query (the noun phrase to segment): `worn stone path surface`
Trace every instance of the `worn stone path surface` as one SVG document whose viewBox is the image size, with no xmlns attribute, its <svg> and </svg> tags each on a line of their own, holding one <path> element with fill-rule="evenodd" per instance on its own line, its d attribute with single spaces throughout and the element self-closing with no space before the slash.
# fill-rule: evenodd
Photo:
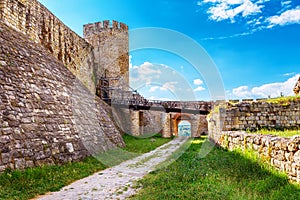
<svg viewBox="0 0 300 200">
<path fill-rule="evenodd" d="M 124 162 L 114 167 L 103 170 L 83 179 L 77 181 L 68 186 L 64 187 L 60 191 L 47 194 L 38 198 L 40 200 L 95 200 L 118 199 L 124 199 L 136 193 L 138 189 L 136 181 L 142 179 L 145 175 L 154 170 L 158 165 L 162 163 L 178 149 L 187 142 L 188 138 L 176 138 L 171 141 L 150 152 L 130 160 Z"/>
</svg>

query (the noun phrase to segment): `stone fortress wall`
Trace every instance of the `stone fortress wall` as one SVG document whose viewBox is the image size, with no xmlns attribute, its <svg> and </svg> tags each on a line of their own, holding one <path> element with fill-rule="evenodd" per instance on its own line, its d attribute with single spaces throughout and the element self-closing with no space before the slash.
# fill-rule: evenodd
<svg viewBox="0 0 300 200">
<path fill-rule="evenodd" d="M 116 145 L 124 145 L 118 129 L 110 117 L 111 109 L 94 95 L 102 77 L 123 78 L 123 85 L 128 85 L 128 60 L 128 27 L 123 23 L 105 21 L 84 26 L 84 40 L 65 25 L 40 3 L 35 0 L 1 0 L 0 5 L 0 128 L 0 172 L 6 168 L 19 169 L 46 164 L 61 163 L 81 159 L 90 154 L 94 150 L 105 151 Z M 283 105 L 260 102 L 249 103 L 243 102 L 239 104 L 229 106 L 222 121 L 224 130 L 232 130 L 253 129 L 265 127 L 290 127 L 300 127 L 300 109 L 299 102 L 293 102 Z M 174 131 L 176 118 L 169 114 L 165 114 L 161 124 L 164 136 L 170 136 Z M 217 115 L 213 114 L 209 121 L 210 132 L 220 129 L 217 122 L 224 113 L 222 112 Z M 139 134 L 141 130 L 141 118 L 147 119 L 142 121 L 151 121 L 139 114 L 134 113 L 130 116 L 137 119 L 137 126 L 128 128 Z M 198 129 L 195 137 L 206 131 L 206 121 L 201 117 L 193 127 Z M 113 88 L 119 86 L 112 83 Z M 299 168 L 294 168 L 298 174 Z M 94 140 L 95 133 L 98 137 Z M 153 123 L 158 122 L 154 118 Z M 294 149 L 294 153 L 299 152 Z"/>
<path fill-rule="evenodd" d="M 58 164 L 81 159 L 92 154 L 105 151 L 115 147 L 124 145 L 121 135 L 111 117 L 111 108 L 95 96 L 95 89 L 98 81 L 96 75 L 97 67 L 102 67 L 95 62 L 94 47 L 71 30 L 42 5 L 34 0 L 1 0 L 0 5 L 0 129 L 0 172 L 7 168 L 20 169 L 47 164 Z"/>
<path fill-rule="evenodd" d="M 40 45 L 31 41 L 27 37 L 4 24 L 0 20 L 0 140 L 0 172 L 7 168 L 20 169 L 47 164 L 58 164 L 81 159 L 96 152 L 102 152 L 115 147 L 124 145 L 123 141 L 120 134 L 111 119 L 109 118 L 110 108 L 89 92 L 85 86 L 60 62 L 52 56 Z"/>
<path fill-rule="evenodd" d="M 25 34 L 34 42 L 42 44 L 47 50 L 51 54 L 60 61 L 94 94 L 99 83 L 99 78 L 104 75 L 104 71 L 108 71 L 108 76 L 114 75 L 123 77 L 127 85 L 129 81 L 128 68 L 129 59 L 128 50 L 128 27 L 124 24 L 113 21 L 111 27 L 108 21 L 92 24 L 84 25 L 84 35 L 86 39 L 79 36 L 56 17 L 44 6 L 36 0 L 2 0 L 0 3 L 0 19 L 8 25 Z"/>
<path fill-rule="evenodd" d="M 63 62 L 64 65 L 69 67 L 76 68 L 77 60 L 80 56 L 85 54 L 91 47 L 85 40 L 78 35 L 65 25 L 45 7 L 42 4 L 35 0 L 2 0 L 0 3 L 0 12 L 1 20 L 5 22 L 12 27 L 21 32 L 29 36 L 29 38 L 35 42 L 42 44 L 54 57 Z"/>
</svg>

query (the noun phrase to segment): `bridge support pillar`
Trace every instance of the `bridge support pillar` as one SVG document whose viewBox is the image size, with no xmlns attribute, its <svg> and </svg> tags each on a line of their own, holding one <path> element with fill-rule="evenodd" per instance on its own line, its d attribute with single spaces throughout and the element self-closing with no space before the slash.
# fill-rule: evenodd
<svg viewBox="0 0 300 200">
<path fill-rule="evenodd" d="M 164 122 L 163 128 L 162 137 L 167 138 L 173 137 L 172 136 L 172 114 L 168 113 L 163 117 L 165 117 Z"/>
<path fill-rule="evenodd" d="M 143 116 L 143 112 L 141 111 L 132 111 L 130 112 L 131 120 L 131 135 L 136 136 L 144 135 L 143 134 L 143 120 L 144 122 Z"/>
<path fill-rule="evenodd" d="M 197 136 L 198 128 L 198 122 L 199 124 L 198 120 L 198 116 L 193 116 L 191 120 L 191 137 L 196 137 Z"/>
</svg>

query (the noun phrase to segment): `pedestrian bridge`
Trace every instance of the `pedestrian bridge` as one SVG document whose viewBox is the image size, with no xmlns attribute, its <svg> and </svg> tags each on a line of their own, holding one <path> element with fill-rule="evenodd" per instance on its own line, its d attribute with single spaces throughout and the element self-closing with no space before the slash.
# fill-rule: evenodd
<svg viewBox="0 0 300 200">
<path fill-rule="evenodd" d="M 129 132 L 133 135 L 141 135 L 149 133 L 161 132 L 164 137 L 178 136 L 183 134 L 183 129 L 190 128 L 190 137 L 198 137 L 203 133 L 207 133 L 208 130 L 206 117 L 212 108 L 212 102 L 200 101 L 172 101 L 150 100 L 145 98 L 136 91 L 127 86 L 122 85 L 118 87 L 114 82 L 119 83 L 118 78 L 107 78 L 103 77 L 98 85 L 96 94 L 104 101 L 111 106 L 114 111 L 114 118 L 118 120 L 117 124 L 118 124 L 124 132 Z M 183 128 L 182 122 L 190 124 L 189 128 L 186 124 Z"/>
</svg>

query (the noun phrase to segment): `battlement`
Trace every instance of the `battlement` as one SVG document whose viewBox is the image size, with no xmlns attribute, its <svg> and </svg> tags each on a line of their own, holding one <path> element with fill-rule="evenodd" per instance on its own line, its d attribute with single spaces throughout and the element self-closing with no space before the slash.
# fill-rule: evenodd
<svg viewBox="0 0 300 200">
<path fill-rule="evenodd" d="M 128 32 L 128 26 L 125 24 L 124 23 L 113 20 L 112 21 L 108 20 L 105 20 L 101 22 L 91 23 L 84 25 L 83 32 L 84 38 L 86 38 L 93 34 L 108 30 L 116 30 L 121 31 Z"/>
<path fill-rule="evenodd" d="M 86 41 L 94 47 L 94 62 L 101 66 L 97 71 L 96 80 L 101 80 L 102 76 L 120 78 L 121 76 L 126 83 L 125 85 L 129 85 L 129 47 L 128 26 L 121 22 L 105 20 L 101 22 L 86 24 L 83 29 L 83 34 Z M 116 83 L 110 83 L 110 86 L 114 85 Z M 98 87 L 101 88 L 101 86 Z"/>
</svg>

